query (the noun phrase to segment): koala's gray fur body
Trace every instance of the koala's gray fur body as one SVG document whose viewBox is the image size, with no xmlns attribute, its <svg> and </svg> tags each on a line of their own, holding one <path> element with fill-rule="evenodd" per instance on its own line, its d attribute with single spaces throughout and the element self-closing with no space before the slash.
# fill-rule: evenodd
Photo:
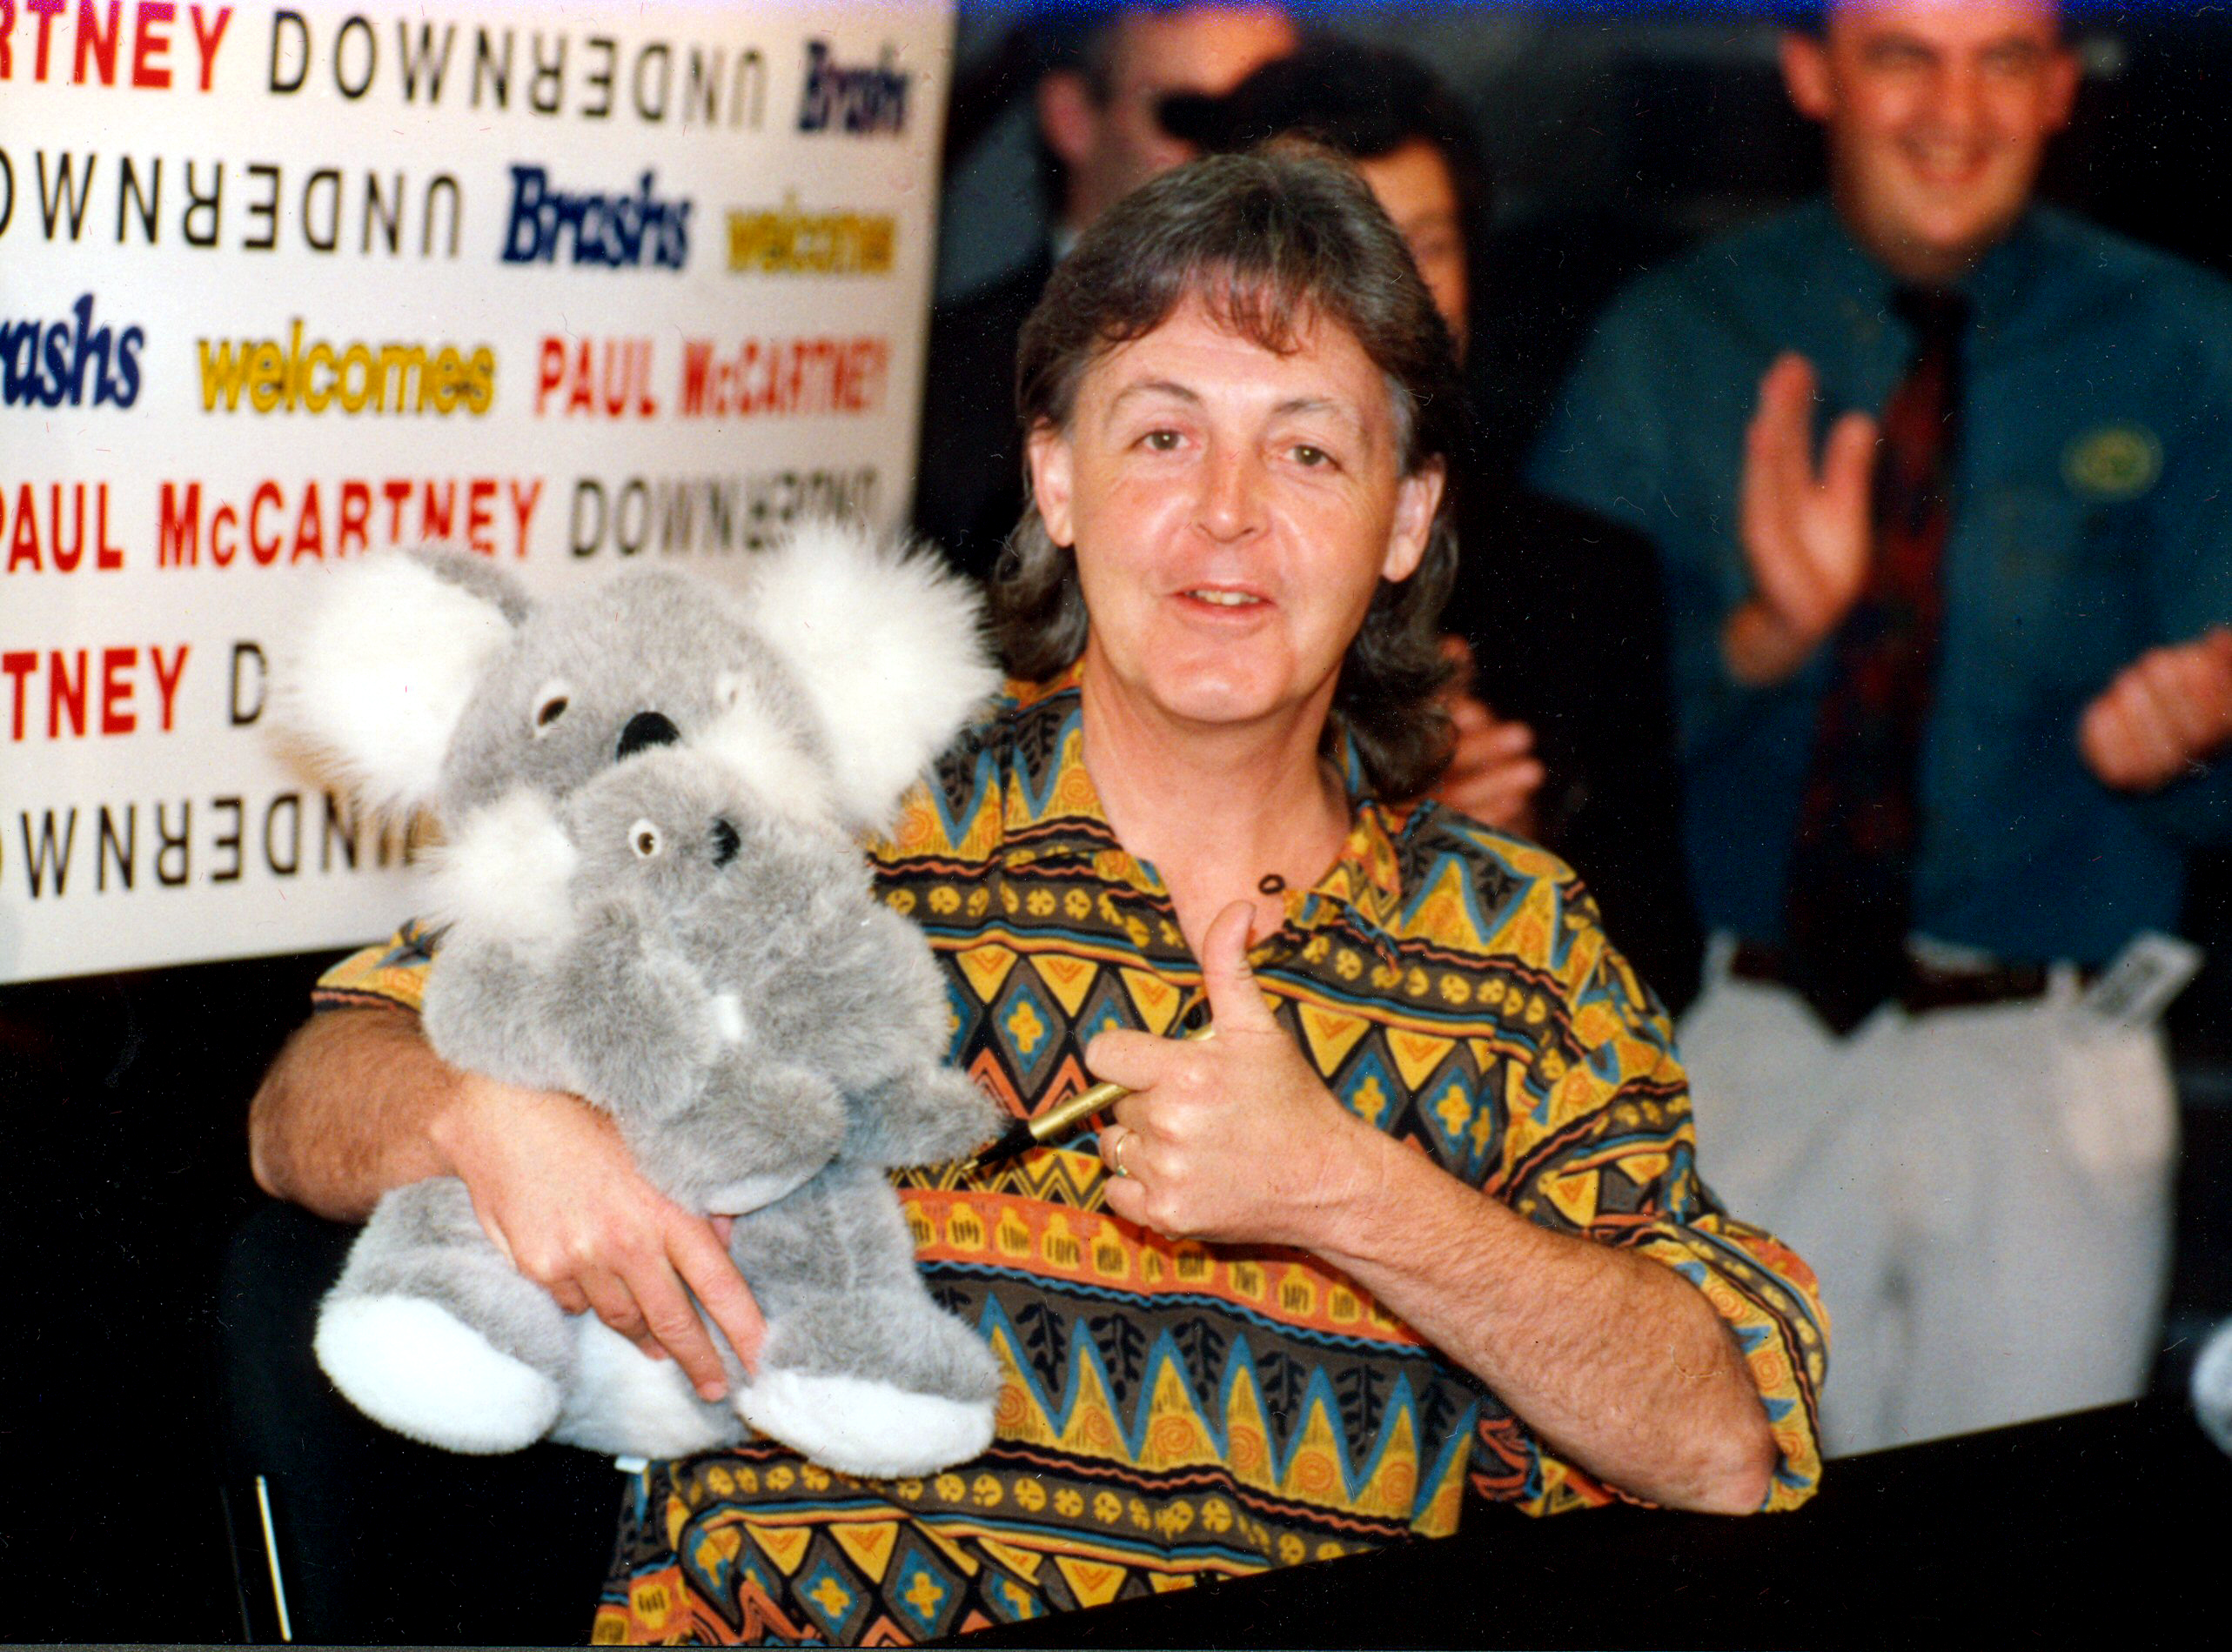
<svg viewBox="0 0 2232 1652">
<path fill-rule="evenodd" d="M 544 1436 L 623 1455 L 668 1457 L 737 1440 L 746 1422 L 835 1469 L 877 1477 L 925 1473 L 974 1455 L 989 1441 L 997 1370 L 986 1345 L 928 1298 L 885 1167 L 957 1157 L 995 1133 L 998 1113 L 964 1076 L 941 1064 L 948 1020 L 942 978 L 919 932 L 881 906 L 843 828 L 879 822 L 911 776 L 990 688 L 972 599 L 935 570 L 832 533 L 777 552 L 739 604 L 674 574 L 635 575 L 537 609 L 478 565 L 389 558 L 400 580 L 369 575 L 325 608 L 312 629 L 291 720 L 391 806 L 431 802 L 447 833 L 435 880 L 446 935 L 426 985 L 425 1027 L 444 1059 L 508 1082 L 577 1092 L 612 1113 L 645 1175 L 687 1208 L 736 1217 L 730 1249 L 769 1324 L 754 1379 L 727 1351 L 732 1401 L 702 1402 L 670 1362 L 653 1362 L 591 1315 L 569 1316 L 496 1253 L 453 1178 L 419 1182 L 383 1198 L 320 1314 L 318 1359 L 359 1408 L 397 1430 L 456 1451 L 509 1451 Z M 407 761 L 358 740 L 363 699 L 386 686 L 447 725 L 447 739 L 406 732 Z M 860 754 L 842 722 L 888 693 L 906 696 Z M 426 600 L 416 624 L 393 625 L 397 589 Z M 406 679 L 394 652 L 417 645 L 433 665 Z M 861 691 L 879 659 L 907 677 Z"/>
</svg>

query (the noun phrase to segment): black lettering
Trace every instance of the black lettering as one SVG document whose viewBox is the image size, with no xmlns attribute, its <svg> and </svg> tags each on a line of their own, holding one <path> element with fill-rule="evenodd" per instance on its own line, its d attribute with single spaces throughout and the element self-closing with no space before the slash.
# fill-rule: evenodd
<svg viewBox="0 0 2232 1652">
<path fill-rule="evenodd" d="M 285 793 L 276 796 L 267 806 L 264 817 L 262 838 L 265 866 L 273 877 L 290 878 L 298 873 L 301 853 L 301 799 L 298 793 Z M 279 825 L 283 813 L 285 818 L 284 837 Z"/>
<path fill-rule="evenodd" d="M 123 834 L 117 834 L 111 809 L 105 805 L 99 809 L 97 859 L 97 891 L 104 892 L 108 886 L 108 869 L 112 856 L 121 887 L 128 893 L 133 888 L 136 869 L 137 804 L 125 806 Z"/>
<path fill-rule="evenodd" d="M 304 186 L 301 207 L 304 240 L 312 251 L 330 254 L 336 250 L 338 240 L 341 177 L 338 169 L 322 168 L 312 173 Z M 318 226 L 318 192 L 322 185 L 325 191 L 325 225 L 322 234 Z"/>
<path fill-rule="evenodd" d="M 279 190 L 279 167 L 268 164 L 249 164 L 245 170 L 251 179 L 259 177 L 269 184 L 267 197 L 260 203 L 252 199 L 247 204 L 246 215 L 251 220 L 260 216 L 264 219 L 265 228 L 261 240 L 251 235 L 242 240 L 243 250 L 271 251 L 277 244 L 277 215 Z"/>
<path fill-rule="evenodd" d="M 216 246 L 219 231 L 219 211 L 224 179 L 224 163 L 212 163 L 213 177 L 206 197 L 197 191 L 195 164 L 190 158 L 185 164 L 185 189 L 190 204 L 181 217 L 181 233 L 190 244 L 205 248 Z M 207 233 L 198 236 L 192 226 L 197 214 L 207 213 Z"/>
<path fill-rule="evenodd" d="M 353 799 L 345 806 L 330 789 L 324 793 L 324 813 L 320 837 L 320 872 L 332 871 L 337 845 L 347 870 L 353 872 L 358 865 L 359 813 Z"/>
<path fill-rule="evenodd" d="M 47 879 L 51 874 L 54 896 L 58 899 L 66 893 L 66 880 L 73 853 L 77 810 L 73 807 L 67 811 L 63 838 L 58 852 L 55 841 L 55 815 L 51 808 L 43 812 L 38 838 L 34 841 L 30 811 L 19 812 L 19 826 L 28 883 L 33 900 L 44 898 Z"/>
<path fill-rule="evenodd" d="M 664 123 L 672 86 L 672 49 L 663 42 L 647 45 L 636 57 L 630 79 L 633 105 L 639 117 L 650 124 Z M 647 71 L 656 64 L 655 96 L 647 92 Z"/>
<path fill-rule="evenodd" d="M 594 555 L 602 543 L 607 514 L 604 489 L 600 483 L 592 478 L 582 478 L 576 481 L 570 514 L 570 544 L 572 553 L 579 558 Z M 585 506 L 593 506 L 593 525 L 584 532 Z"/>
<path fill-rule="evenodd" d="M 435 175 L 427 184 L 422 213 L 421 258 L 433 256 L 437 202 L 447 197 L 448 239 L 445 256 L 453 260 L 457 256 L 461 214 L 461 186 L 453 174 L 443 173 Z"/>
<path fill-rule="evenodd" d="M 334 42 L 333 69 L 335 85 L 344 97 L 352 101 L 360 99 L 370 88 L 377 71 L 377 41 L 371 22 L 359 13 L 343 21 Z M 352 31 L 362 40 L 365 57 L 363 76 L 352 87 L 346 77 L 345 52 Z"/>
<path fill-rule="evenodd" d="M 153 862 L 158 881 L 166 887 L 180 887 L 187 881 L 191 869 L 190 834 L 191 814 L 191 801 L 181 799 L 179 827 L 174 835 L 168 827 L 166 806 L 158 801 L 155 806 L 155 825 L 159 845 Z M 170 869 L 175 854 L 175 873 Z"/>
<path fill-rule="evenodd" d="M 613 538 L 616 547 L 622 556 L 633 556 L 640 552 L 647 542 L 649 518 L 649 489 L 643 478 L 630 478 L 622 489 L 614 515 Z M 631 505 L 634 510 L 634 522 L 632 532 L 629 524 Z"/>
<path fill-rule="evenodd" d="M 543 34 L 538 30 L 532 37 L 531 53 L 533 67 L 529 84 L 528 99 L 531 109 L 546 116 L 559 114 L 563 102 L 567 40 L 564 34 L 554 35 L 555 56 L 546 64 L 542 57 Z"/>
<path fill-rule="evenodd" d="M 375 222 L 384 224 L 387 253 L 392 257 L 399 253 L 399 220 L 405 190 L 404 175 L 399 171 L 394 176 L 394 200 L 391 203 L 382 197 L 379 174 L 366 173 L 365 205 L 361 251 L 367 254 L 372 251 Z"/>
<path fill-rule="evenodd" d="M 308 26 L 300 13 L 290 9 L 279 9 L 273 13 L 269 70 L 267 84 L 270 92 L 289 96 L 300 90 L 308 72 L 310 48 Z M 297 62 L 291 79 L 284 77 L 281 68 L 283 31 L 292 30 Z"/>
<path fill-rule="evenodd" d="M 120 176 L 118 188 L 116 239 L 118 245 L 125 244 L 127 211 L 136 204 L 144 242 L 155 245 L 159 238 L 158 222 L 163 163 L 159 156 L 151 161 L 149 186 L 144 194 L 140 189 L 138 175 L 132 158 L 129 155 L 119 157 Z"/>
<path fill-rule="evenodd" d="M 242 870 L 242 823 L 244 813 L 243 799 L 238 796 L 213 798 L 210 805 L 214 812 L 230 812 L 231 823 L 229 833 L 221 833 L 211 839 L 212 851 L 231 851 L 231 859 L 230 866 L 222 869 L 212 869 L 209 879 L 213 884 L 238 881 Z"/>
<path fill-rule="evenodd" d="M 480 107 L 485 71 L 487 84 L 492 88 L 493 105 L 500 110 L 507 107 L 514 35 L 509 27 L 502 30 L 500 59 L 493 51 L 489 31 L 485 28 L 477 29 L 472 106 Z"/>
<path fill-rule="evenodd" d="M 37 151 L 37 164 L 45 239 L 54 241 L 58 216 L 66 209 L 69 217 L 69 239 L 77 241 L 97 162 L 97 154 L 87 155 L 82 177 L 76 171 L 76 156 L 65 150 L 57 157 L 55 175 L 50 184 L 47 168 L 47 150 Z"/>
<path fill-rule="evenodd" d="M 420 75 L 426 76 L 427 103 L 439 104 L 456 30 L 454 23 L 443 24 L 438 57 L 433 47 L 433 24 L 421 20 L 414 50 L 407 22 L 398 18 L 397 31 L 406 103 L 418 101 Z"/>
<path fill-rule="evenodd" d="M 261 717 L 267 694 L 267 667 L 265 652 L 254 641 L 236 641 L 231 651 L 229 723 L 235 728 L 254 725 Z"/>
<path fill-rule="evenodd" d="M 580 112 L 586 119 L 604 119 L 609 117 L 612 107 L 612 86 L 616 43 L 611 37 L 593 36 L 584 40 L 585 52 L 602 54 L 602 68 L 585 70 L 583 84 L 586 90 L 601 93 L 601 102 L 593 104 L 585 101 Z"/>
</svg>

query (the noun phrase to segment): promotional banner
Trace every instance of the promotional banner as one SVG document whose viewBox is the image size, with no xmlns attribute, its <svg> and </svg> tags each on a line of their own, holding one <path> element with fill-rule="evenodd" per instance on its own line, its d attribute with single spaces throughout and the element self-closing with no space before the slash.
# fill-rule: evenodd
<svg viewBox="0 0 2232 1652">
<path fill-rule="evenodd" d="M 271 663 L 315 577 L 332 562 L 430 542 L 469 547 L 548 591 L 649 560 L 728 570 L 803 513 L 847 512 L 888 528 L 904 520 L 911 483 L 952 26 L 950 0 L 747 3 L 211 4 L 166 0 L 0 0 L 0 981 L 354 945 L 387 932 L 412 906 L 406 846 L 279 759 L 265 722 Z"/>
</svg>

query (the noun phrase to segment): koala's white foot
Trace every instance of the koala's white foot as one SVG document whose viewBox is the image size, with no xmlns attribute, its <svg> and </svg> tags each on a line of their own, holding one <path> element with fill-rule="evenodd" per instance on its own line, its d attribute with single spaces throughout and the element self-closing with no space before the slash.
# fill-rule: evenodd
<svg viewBox="0 0 2232 1652">
<path fill-rule="evenodd" d="M 880 1479 L 926 1475 L 975 1457 L 989 1445 L 994 1430 L 991 1402 L 970 1403 L 910 1392 L 884 1382 L 841 1375 L 816 1375 L 781 1368 L 767 1371 L 734 1394 L 736 1411 L 754 1428 L 789 1445 L 818 1464 L 843 1473 Z"/>
<path fill-rule="evenodd" d="M 518 1450 L 542 1437 L 557 1415 L 560 1396 L 555 1384 L 529 1366 L 499 1351 L 478 1333 L 430 1301 L 414 1297 L 383 1295 L 353 1298 L 331 1304 L 321 1313 L 313 1346 L 319 1363 L 341 1392 L 360 1410 L 392 1430 L 447 1450 L 482 1455 Z"/>
<path fill-rule="evenodd" d="M 552 1438 L 565 1443 L 615 1455 L 664 1459 L 688 1455 L 737 1441 L 742 1433 L 726 1408 L 700 1401 L 678 1367 L 671 1361 L 654 1361 L 590 1314 L 575 1321 L 579 1366 Z"/>
</svg>

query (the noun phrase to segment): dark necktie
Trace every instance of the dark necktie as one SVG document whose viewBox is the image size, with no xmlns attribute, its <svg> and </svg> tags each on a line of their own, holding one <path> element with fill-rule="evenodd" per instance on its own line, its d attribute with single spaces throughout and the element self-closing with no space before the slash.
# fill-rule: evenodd
<svg viewBox="0 0 2232 1652">
<path fill-rule="evenodd" d="M 1957 294 L 1901 289 L 1893 305 L 1918 334 L 1916 359 L 1884 407 L 1873 498 L 1874 540 L 1869 575 L 1857 604 L 1832 639 L 1833 672 L 1821 701 L 1785 897 L 1787 978 L 1833 1028 L 1847 1033 L 1897 988 L 1904 972 L 1918 824 L 1919 762 L 1943 613 L 1940 565 L 1947 537 L 1961 400 L 1961 350 L 1967 305 Z"/>
</svg>

